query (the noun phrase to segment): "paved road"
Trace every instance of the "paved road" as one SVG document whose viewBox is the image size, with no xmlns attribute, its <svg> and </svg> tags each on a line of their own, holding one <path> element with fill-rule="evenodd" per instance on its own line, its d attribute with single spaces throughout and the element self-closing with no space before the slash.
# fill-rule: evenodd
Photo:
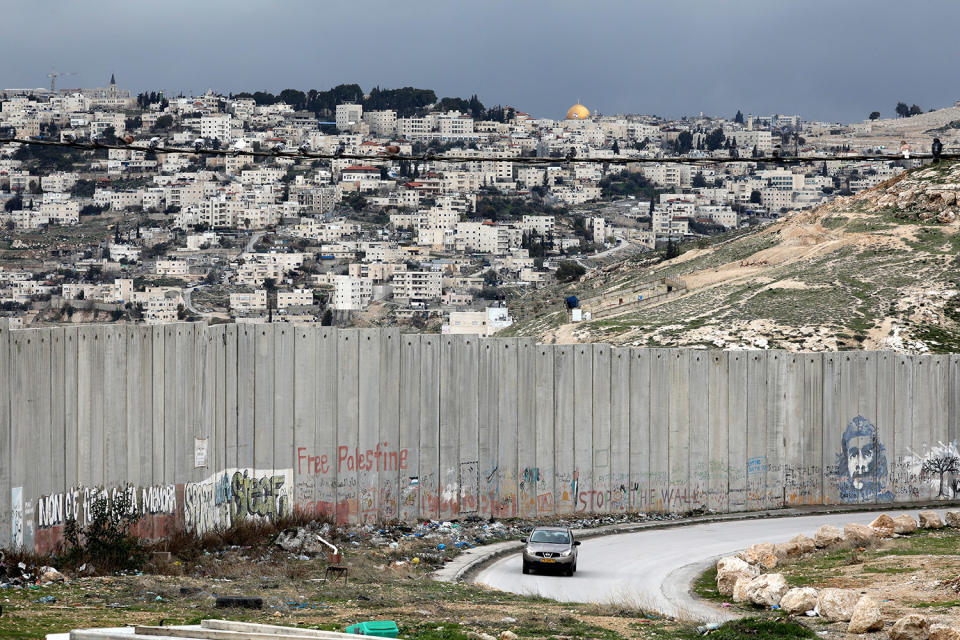
<svg viewBox="0 0 960 640">
<path fill-rule="evenodd" d="M 783 542 L 800 533 L 810 536 L 824 523 L 840 527 L 849 522 L 869 524 L 881 511 L 735 521 L 656 529 L 584 540 L 579 552 L 577 574 L 571 578 L 552 575 L 522 574 L 520 554 L 514 554 L 492 564 L 477 575 L 474 582 L 525 595 L 537 595 L 561 601 L 614 603 L 654 610 L 668 615 L 705 621 L 720 621 L 730 616 L 725 612 L 693 597 L 690 592 L 691 582 L 720 557 L 730 555 L 756 542 Z M 916 517 L 915 511 L 889 511 L 890 516 L 908 512 Z"/>
</svg>

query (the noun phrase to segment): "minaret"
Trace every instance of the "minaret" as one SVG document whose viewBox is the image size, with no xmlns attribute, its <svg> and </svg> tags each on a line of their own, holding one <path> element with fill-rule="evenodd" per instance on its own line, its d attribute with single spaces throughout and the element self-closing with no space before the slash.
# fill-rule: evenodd
<svg viewBox="0 0 960 640">
<path fill-rule="evenodd" d="M 113 72 L 111 75 L 110 82 L 111 83 L 109 83 L 111 87 L 116 85 L 115 76 Z"/>
</svg>

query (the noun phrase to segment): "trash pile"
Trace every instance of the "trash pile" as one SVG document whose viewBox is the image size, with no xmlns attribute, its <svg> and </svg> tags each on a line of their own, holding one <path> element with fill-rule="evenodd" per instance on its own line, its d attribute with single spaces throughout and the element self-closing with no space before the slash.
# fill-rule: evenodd
<svg viewBox="0 0 960 640">
<path fill-rule="evenodd" d="M 23 561 L 6 563 L 4 554 L 0 551 L 0 589 L 37 589 L 55 584 L 62 584 L 68 582 L 66 577 L 54 567 L 29 565 Z"/>
<path fill-rule="evenodd" d="M 334 527 L 328 523 L 312 522 L 304 526 L 285 530 L 277 537 L 276 545 L 301 560 L 331 552 L 321 541 L 328 541 L 342 550 L 347 549 L 359 550 L 372 549 L 385 553 L 399 564 L 409 562 L 415 565 L 422 563 L 436 566 L 448 561 L 462 551 L 474 547 L 506 540 L 517 539 L 526 535 L 539 523 L 516 519 L 504 520 L 487 520 L 473 517 L 462 520 L 439 521 L 433 520 L 412 524 L 394 523 L 387 525 L 359 525 Z M 645 522 L 678 520 L 685 516 L 678 514 L 662 514 L 624 513 L 578 517 L 557 517 L 550 520 L 550 526 L 565 526 L 574 529 L 592 529 L 604 526 Z"/>
</svg>

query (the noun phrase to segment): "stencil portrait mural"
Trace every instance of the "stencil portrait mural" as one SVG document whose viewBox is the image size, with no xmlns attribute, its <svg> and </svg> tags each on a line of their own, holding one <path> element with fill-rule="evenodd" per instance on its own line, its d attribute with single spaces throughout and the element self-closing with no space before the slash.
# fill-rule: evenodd
<svg viewBox="0 0 960 640">
<path fill-rule="evenodd" d="M 884 447 L 880 441 L 875 425 L 862 416 L 857 416 L 848 423 L 841 439 L 841 450 L 837 458 L 836 474 L 839 478 L 839 493 L 841 501 L 851 503 L 879 501 L 890 502 L 894 499 L 893 493 L 887 489 L 888 473 L 888 466 Z"/>
</svg>

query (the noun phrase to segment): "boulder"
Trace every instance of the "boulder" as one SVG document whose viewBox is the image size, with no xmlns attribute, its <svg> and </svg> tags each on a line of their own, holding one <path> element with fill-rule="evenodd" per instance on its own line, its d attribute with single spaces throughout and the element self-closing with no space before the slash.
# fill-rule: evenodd
<svg viewBox="0 0 960 640">
<path fill-rule="evenodd" d="M 813 539 L 817 548 L 826 548 L 843 542 L 843 533 L 836 527 L 829 525 L 823 525 L 816 531 Z"/>
<path fill-rule="evenodd" d="M 736 555 L 749 564 L 759 566 L 764 569 L 771 569 L 775 567 L 777 563 L 776 547 L 771 543 L 759 543 L 750 546 Z"/>
<path fill-rule="evenodd" d="M 818 602 L 818 594 L 815 588 L 809 587 L 790 588 L 782 597 L 779 604 L 782 610 L 789 615 L 802 615 L 807 611 L 814 609 Z"/>
<path fill-rule="evenodd" d="M 820 615 L 824 618 L 831 622 L 844 621 L 850 621 L 854 609 L 859 599 L 859 594 L 855 591 L 847 589 L 830 588 L 820 590 L 818 598 L 818 606 Z"/>
<path fill-rule="evenodd" d="M 805 554 L 814 552 L 817 549 L 813 539 L 801 534 L 791 539 L 790 542 L 795 543 L 800 547 L 801 554 Z"/>
<path fill-rule="evenodd" d="M 783 596 L 788 590 L 788 586 L 783 575 L 778 573 L 771 574 L 763 574 L 754 578 L 746 585 L 745 592 L 748 601 L 759 606 L 768 607 L 779 604 Z"/>
<path fill-rule="evenodd" d="M 960 527 L 960 512 L 956 511 L 948 511 L 945 515 L 945 521 L 947 526 L 952 527 Z"/>
<path fill-rule="evenodd" d="M 799 544 L 792 542 L 780 543 L 775 544 L 775 553 L 780 558 L 797 558 L 804 554 Z"/>
<path fill-rule="evenodd" d="M 951 209 L 945 209 L 937 215 L 936 219 L 939 223 L 946 224 L 951 224 L 957 220 L 957 214 L 955 210 Z"/>
<path fill-rule="evenodd" d="M 849 523 L 845 525 L 843 532 L 845 539 L 858 546 L 869 546 L 875 543 L 878 538 L 877 532 L 872 528 L 865 525 L 853 523 Z"/>
<path fill-rule="evenodd" d="M 930 634 L 930 626 L 928 620 L 924 616 L 917 614 L 909 614 L 897 620 L 893 625 L 889 632 L 889 638 L 892 640 L 929 640 Z"/>
<path fill-rule="evenodd" d="M 748 601 L 747 590 L 748 585 L 750 584 L 755 577 L 748 577 L 744 575 L 739 577 L 736 582 L 732 594 L 733 601 L 739 603 Z"/>
<path fill-rule="evenodd" d="M 878 603 L 872 598 L 868 596 L 862 596 L 855 605 L 848 625 L 847 632 L 858 634 L 873 631 L 877 631 L 883 628 L 884 624 L 883 618 Z"/>
<path fill-rule="evenodd" d="M 944 526 L 943 522 L 935 511 L 928 510 L 919 512 L 918 516 L 919 520 L 919 527 L 926 529 L 938 529 Z"/>
<path fill-rule="evenodd" d="M 735 586 L 738 580 L 743 577 L 750 579 L 759 575 L 760 571 L 758 567 L 750 565 L 741 559 L 736 557 L 728 557 L 720 560 L 717 564 L 717 587 L 719 592 L 724 595 L 732 595 Z"/>
<path fill-rule="evenodd" d="M 893 536 L 895 532 L 895 523 L 892 517 L 886 514 L 882 514 L 876 518 L 870 523 L 869 527 L 874 530 L 879 537 L 884 538 L 888 538 Z"/>
<path fill-rule="evenodd" d="M 960 631 L 957 630 L 947 625 L 941 624 L 934 624 L 930 626 L 929 640 L 960 640 Z"/>
<path fill-rule="evenodd" d="M 519 640 L 518 635 L 511 631 L 507 630 L 501 632 L 499 636 L 499 640 Z"/>
<path fill-rule="evenodd" d="M 895 526 L 894 532 L 901 535 L 915 533 L 919 527 L 917 521 L 910 515 L 905 514 L 893 518 Z"/>
<path fill-rule="evenodd" d="M 495 637 L 489 634 L 481 632 L 470 631 L 466 633 L 466 637 L 470 640 L 497 640 Z"/>
</svg>

